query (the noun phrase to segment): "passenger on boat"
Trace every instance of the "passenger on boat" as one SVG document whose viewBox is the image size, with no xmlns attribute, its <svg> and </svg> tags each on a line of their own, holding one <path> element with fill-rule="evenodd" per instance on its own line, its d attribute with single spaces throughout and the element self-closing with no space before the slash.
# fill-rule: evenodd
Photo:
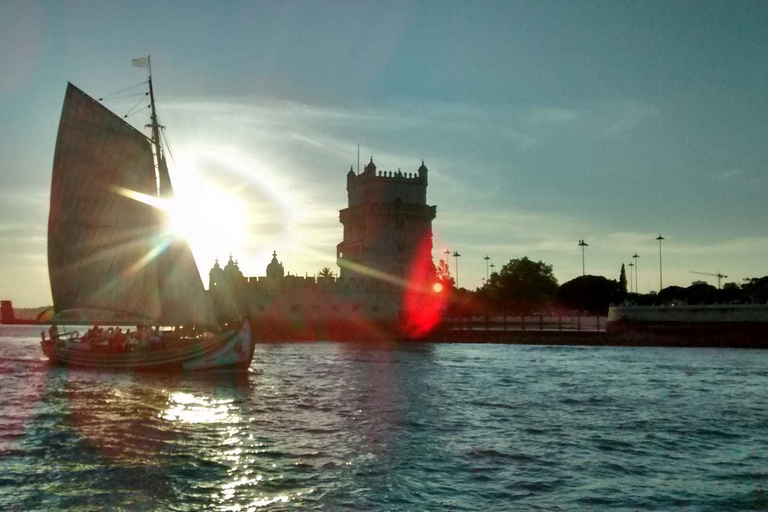
<svg viewBox="0 0 768 512">
<path fill-rule="evenodd" d="M 155 327 L 153 331 L 151 331 L 149 336 L 147 337 L 147 341 L 149 345 L 150 350 L 157 350 L 160 346 L 161 341 L 162 341 L 160 337 L 159 328 Z"/>
<path fill-rule="evenodd" d="M 108 342 L 110 351 L 114 353 L 121 352 L 122 350 L 125 339 L 121 328 L 117 328 L 108 338 Z"/>
</svg>

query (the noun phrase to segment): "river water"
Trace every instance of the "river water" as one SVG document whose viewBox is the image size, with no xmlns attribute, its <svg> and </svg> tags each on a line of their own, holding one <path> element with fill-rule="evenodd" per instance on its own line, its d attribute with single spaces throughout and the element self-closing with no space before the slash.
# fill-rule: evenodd
<svg viewBox="0 0 768 512">
<path fill-rule="evenodd" d="M 640 509 L 679 510 L 768 509 L 768 350 L 525 346 L 470 344 L 398 344 L 300 343 L 259 345 L 248 375 L 160 375 L 83 371 L 48 366 L 39 350 L 39 327 L 0 326 L 0 510 L 97 510 L 108 509 L 173 510 L 521 510 Z"/>
</svg>

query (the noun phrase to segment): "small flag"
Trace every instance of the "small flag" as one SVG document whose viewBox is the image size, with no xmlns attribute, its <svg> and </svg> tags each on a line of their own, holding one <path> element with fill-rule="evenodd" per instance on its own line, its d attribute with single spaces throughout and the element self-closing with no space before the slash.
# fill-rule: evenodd
<svg viewBox="0 0 768 512">
<path fill-rule="evenodd" d="M 149 68 L 149 62 L 148 57 L 144 57 L 140 58 L 132 59 L 132 65 L 136 67 L 145 68 Z"/>
</svg>

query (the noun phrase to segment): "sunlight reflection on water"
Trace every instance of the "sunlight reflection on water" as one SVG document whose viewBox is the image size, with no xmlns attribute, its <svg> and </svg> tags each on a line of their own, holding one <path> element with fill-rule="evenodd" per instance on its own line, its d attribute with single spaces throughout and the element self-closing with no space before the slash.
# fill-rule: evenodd
<svg viewBox="0 0 768 512">
<path fill-rule="evenodd" d="M 168 399 L 170 406 L 161 414 L 164 419 L 172 421 L 180 421 L 186 423 L 239 423 L 241 419 L 240 415 L 232 414 L 233 408 L 232 404 L 233 400 L 217 400 L 207 397 L 197 397 L 191 394 L 182 392 L 173 392 Z"/>
</svg>

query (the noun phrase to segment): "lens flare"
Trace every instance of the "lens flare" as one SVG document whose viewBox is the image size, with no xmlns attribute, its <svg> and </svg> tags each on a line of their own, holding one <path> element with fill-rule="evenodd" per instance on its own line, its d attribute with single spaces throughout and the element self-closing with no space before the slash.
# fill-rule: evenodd
<svg viewBox="0 0 768 512">
<path fill-rule="evenodd" d="M 225 248 L 232 252 L 241 252 L 245 244 L 248 231 L 249 215 L 246 207 L 234 192 L 220 188 L 206 182 L 189 180 L 185 184 L 183 191 L 171 200 L 149 195 L 120 187 L 113 187 L 113 191 L 121 195 L 154 207 L 166 214 L 167 222 L 164 233 L 158 233 L 158 245 L 134 265 L 131 270 L 137 270 L 159 255 L 168 245 L 170 237 L 184 238 L 189 244 L 194 254 L 213 248 Z"/>
<path fill-rule="evenodd" d="M 421 241 L 413 259 L 409 274 L 408 285 L 405 289 L 402 301 L 403 307 L 402 330 L 404 334 L 412 338 L 423 337 L 436 327 L 443 316 L 447 303 L 447 294 L 442 293 L 442 283 L 435 283 L 436 273 L 431 254 L 431 238 L 427 238 Z"/>
</svg>

